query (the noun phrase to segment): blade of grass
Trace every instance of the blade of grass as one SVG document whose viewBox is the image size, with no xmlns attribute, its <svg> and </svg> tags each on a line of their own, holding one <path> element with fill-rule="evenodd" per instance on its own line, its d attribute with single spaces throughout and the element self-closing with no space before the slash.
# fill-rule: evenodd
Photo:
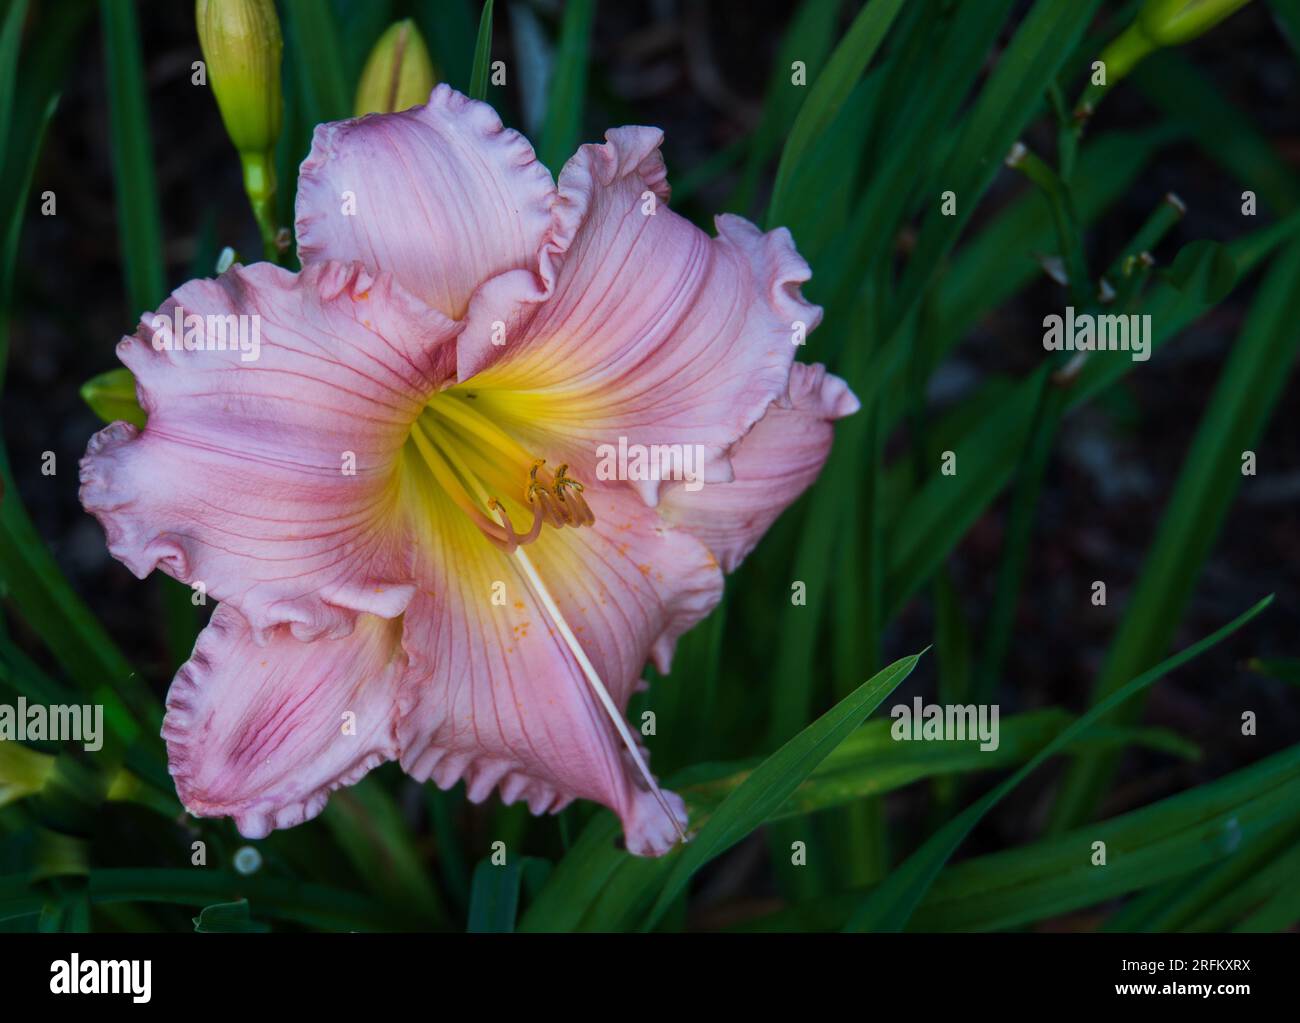
<svg viewBox="0 0 1300 1023">
<path fill-rule="evenodd" d="M 1233 933 L 1289 931 L 1300 919 L 1300 890 L 1293 881 L 1300 872 L 1300 844 L 1297 844 L 1270 866 L 1250 879 L 1245 886 L 1264 895 L 1263 905 L 1233 927 Z"/>
<path fill-rule="evenodd" d="M 936 321 L 931 340 L 935 360 L 946 354 L 968 329 L 990 312 L 1004 304 L 1043 273 L 1035 255 L 1051 249 L 1053 230 L 1044 198 L 1034 189 L 1010 204 L 956 252 L 938 291 Z M 1098 136 L 1081 150 L 1076 174 L 1072 182 L 1080 224 L 1086 227 L 1122 196 L 1159 151 L 1177 136 L 1170 130 L 1156 130 L 1140 133 L 1117 132 Z"/>
<path fill-rule="evenodd" d="M 1248 669 L 1255 673 L 1293 684 L 1300 685 L 1300 658 L 1252 658 L 1246 665 Z"/>
<path fill-rule="evenodd" d="M 156 700 L 138 680 L 99 623 L 67 584 L 35 529 L 20 500 L 4 447 L 0 444 L 0 485 L 6 498 L 0 502 L 0 591 L 22 608 L 24 619 L 42 640 L 61 666 L 103 705 L 116 732 L 129 740 L 136 728 L 115 693 L 119 690 L 141 722 L 161 721 Z M 0 379 L 1 383 L 10 321 L 10 296 L 18 239 L 31 180 L 46 128 L 57 106 L 57 97 L 50 100 L 32 146 L 26 177 L 9 218 L 4 250 L 0 254 L 0 306 L 5 314 L 0 319 Z"/>
<path fill-rule="evenodd" d="M 862 403 L 870 404 L 891 382 L 911 341 L 910 321 L 921 299 L 945 266 L 946 258 L 996 174 L 1011 145 L 1040 106 L 1043 95 L 1096 10 L 1100 0 L 1087 0 L 1067 5 L 1048 0 L 1039 0 L 1020 24 L 968 116 L 950 156 L 946 159 L 942 184 L 959 198 L 954 216 L 944 215 L 938 201 L 932 203 L 897 289 L 891 320 L 894 326 L 863 379 L 851 381 Z M 897 189 L 872 201 L 872 192 L 855 217 L 849 237 L 861 239 L 863 223 L 874 225 L 864 236 L 869 238 L 896 217 Z M 842 270 L 853 265 L 851 259 L 840 265 L 836 288 L 853 279 Z M 976 5 L 958 7 L 959 14 Z M 885 239 L 893 239 L 892 231 L 885 231 Z"/>
<path fill-rule="evenodd" d="M 1054 708 L 1010 716 L 1000 721 L 997 749 L 982 750 L 978 738 L 937 742 L 899 742 L 892 737 L 893 721 L 868 721 L 832 752 L 766 820 L 770 822 L 809 814 L 844 805 L 857 798 L 882 795 L 924 779 L 999 769 L 1024 763 L 1066 729 L 1074 719 L 1067 711 Z M 1198 756 L 1198 749 L 1169 731 L 1131 728 L 1097 728 L 1074 739 L 1071 748 L 1109 748 L 1129 742 L 1186 758 Z M 708 816 L 753 773 L 751 766 L 682 788 L 693 812 Z"/>
<path fill-rule="evenodd" d="M 59 98 L 56 94 L 47 104 L 26 164 L 25 174 L 17 188 L 17 195 L 13 209 L 5 211 L 3 240 L 0 250 L 0 390 L 2 390 L 6 374 L 15 278 L 24 209 L 31 191 L 32 182 L 46 132 L 57 109 Z M 16 152 L 15 146 L 10 152 Z"/>
<path fill-rule="evenodd" d="M 1039 0 L 1020 24 L 965 122 L 949 163 L 953 171 L 946 184 L 959 198 L 956 215 L 945 217 L 936 203 L 924 222 L 899 288 L 895 321 L 900 322 L 939 272 L 946 256 L 969 221 L 980 199 L 998 172 L 1002 160 L 1040 104 L 1044 92 L 1099 7 L 1099 0 L 1081 0 L 1071 5 Z"/>
<path fill-rule="evenodd" d="M 1239 907 L 1259 902 L 1258 894 L 1245 891 L 1253 878 L 1268 870 L 1270 863 L 1296 846 L 1300 828 L 1294 819 L 1290 818 L 1253 841 L 1243 843 L 1243 848 L 1225 861 L 1211 865 L 1179 886 L 1171 898 L 1141 923 L 1144 931 L 1170 932 L 1183 929 L 1203 915 L 1209 913 L 1231 918 L 1240 915 Z"/>
<path fill-rule="evenodd" d="M 973 859 L 946 870 L 912 920 L 911 930 L 990 930 L 1016 927 L 1105 902 L 1122 895 L 1167 884 L 1182 892 L 1196 871 L 1230 869 L 1250 859 L 1257 844 L 1264 841 L 1290 815 L 1287 808 L 1300 793 L 1300 758 L 1295 747 L 1220 779 L 1112 819 L 1025 847 Z M 1104 842 L 1107 860 L 1104 868 L 1092 864 L 1093 842 Z M 1152 930 L 1140 924 L 1117 929 Z"/>
<path fill-rule="evenodd" d="M 7 137 L 0 148 L 0 194 L 6 198 L 0 205 L 0 229 L 6 224 L 11 202 L 27 194 L 20 186 L 27 172 L 27 160 L 16 158 L 16 154 L 29 154 L 36 150 L 31 141 L 40 134 L 50 100 L 63 90 L 70 67 L 85 58 L 85 27 L 96 14 L 96 4 L 90 0 L 74 0 L 55 9 L 50 5 L 29 6 L 28 30 L 20 43 L 22 50 L 10 99 L 18 104 L 11 108 Z"/>
<path fill-rule="evenodd" d="M 436 842 L 437 860 L 445 888 L 454 904 L 461 909 L 467 908 L 469 900 L 470 876 L 460 842 L 460 834 L 452 817 L 452 802 L 459 799 L 463 803 L 463 793 L 454 789 L 447 793 L 435 786 L 425 786 L 425 796 Z"/>
<path fill-rule="evenodd" d="M 467 930 L 471 933 L 509 933 L 514 932 L 521 885 L 523 860 L 511 859 L 504 864 L 496 865 L 488 860 L 481 861 L 476 868 L 472 880 Z"/>
<path fill-rule="evenodd" d="M 104 38 L 113 162 L 123 259 L 131 318 L 155 307 L 165 297 L 166 287 L 161 225 L 146 99 L 144 68 L 134 3 L 129 0 L 101 0 L 100 7 Z"/>
<path fill-rule="evenodd" d="M 745 165 L 735 190 L 727 203 L 728 210 L 750 216 L 764 166 L 776 149 L 782 135 L 788 133 L 806 88 L 792 84 L 792 65 L 799 60 L 815 81 L 830 46 L 842 0 L 805 0 L 794 15 L 778 49 L 769 78 L 760 122 L 747 144 Z"/>
<path fill-rule="evenodd" d="M 469 94 L 472 98 L 482 100 L 486 98 L 488 85 L 491 54 L 494 0 L 486 0 L 483 6 L 479 23 L 469 87 Z"/>
<path fill-rule="evenodd" d="M 352 931 L 418 930 L 423 922 L 417 917 L 383 907 L 369 898 L 337 888 L 263 876 L 246 876 L 214 870 L 147 868 L 112 868 L 92 870 L 90 877 L 90 898 L 96 905 L 120 902 L 167 902 L 199 908 L 218 902 L 247 898 L 258 916 L 291 921 L 327 930 Z M 0 895 L 0 917 L 5 913 L 4 899 Z M 15 900 L 21 907 L 21 894 Z"/>
<path fill-rule="evenodd" d="M 884 576 L 883 515 L 880 485 L 884 460 L 883 408 L 878 404 L 862 411 L 866 433 L 863 445 L 867 460 L 859 485 L 849 485 L 842 513 L 858 527 L 848 531 L 838 555 L 849 565 L 860 567 L 862 584 L 841 589 L 833 605 L 831 655 L 833 695 L 837 700 L 849 695 L 852 679 L 877 671 L 884 661 L 883 580 Z M 875 797 L 844 808 L 838 819 L 826 822 L 830 841 L 838 851 L 838 880 L 842 886 L 871 883 L 888 872 L 890 836 L 883 802 Z M 883 265 L 872 282 L 877 309 L 883 309 L 890 281 Z M 845 358 L 845 370 L 852 376 L 866 356 L 864 345 L 850 347 Z M 781 835 L 783 849 L 789 849 L 794 836 Z M 784 867 L 790 857 L 781 855 L 773 860 Z M 807 870 L 807 864 L 799 868 L 806 877 L 821 879 Z"/>
<path fill-rule="evenodd" d="M 982 4 L 958 4 L 935 40 L 919 52 L 926 62 L 920 67 L 899 62 L 909 53 L 907 46 L 883 68 L 886 76 L 880 87 L 885 98 L 899 94 L 898 78 L 906 83 L 903 108 L 893 112 L 883 101 L 875 106 L 877 118 L 886 122 L 871 129 L 879 137 L 870 174 L 830 257 L 820 266 L 822 292 L 833 306 L 844 306 L 864 270 L 891 255 L 897 230 L 912 211 L 921 168 L 933 162 L 951 170 L 949 157 L 938 160 L 935 141 L 954 117 L 982 71 L 987 56 L 1013 4 L 1010 0 L 987 0 Z M 936 31 L 931 19 L 921 19 L 918 31 Z M 925 89 L 914 88 L 919 70 L 927 84 Z M 930 14 L 939 8 L 932 4 Z"/>
<path fill-rule="evenodd" d="M 779 163 L 767 220 L 770 227 L 783 223 L 789 183 L 809 147 L 827 128 L 870 62 L 902 5 L 903 0 L 868 0 L 859 12 L 842 40 L 833 52 L 823 72 L 818 76 L 800 110 L 785 144 Z"/>
<path fill-rule="evenodd" d="M 993 603 L 985 629 L 985 640 L 975 672 L 974 695 L 977 703 L 991 702 L 1010 646 L 1027 562 L 1038 501 L 1054 441 L 1068 400 L 1065 389 L 1050 375 L 1038 377 L 1039 387 L 1034 399 L 1034 413 L 1020 458 L 1005 529 Z M 1093 290 L 1071 188 L 1036 155 L 1021 147 L 1013 166 L 1027 175 L 1042 192 L 1053 215 L 1057 245 L 1066 266 L 1070 301 L 1086 309 L 1094 308 Z M 1061 353 L 1046 360 L 1055 371 L 1068 357 Z"/>
<path fill-rule="evenodd" d="M 556 175 L 566 159 L 575 152 L 580 138 L 585 98 L 591 30 L 595 11 L 595 0 L 571 0 L 565 6 L 555 65 L 538 150 L 539 160 Z"/>
</svg>

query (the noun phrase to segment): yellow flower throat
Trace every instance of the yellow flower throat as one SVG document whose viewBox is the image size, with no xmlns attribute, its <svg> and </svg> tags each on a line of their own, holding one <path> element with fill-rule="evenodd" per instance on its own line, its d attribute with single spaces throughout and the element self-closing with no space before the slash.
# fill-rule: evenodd
<svg viewBox="0 0 1300 1023">
<path fill-rule="evenodd" d="M 466 515 L 491 543 L 508 553 L 537 539 L 545 523 L 557 528 L 591 526 L 596 519 L 583 495 L 583 484 L 569 476 L 567 463 L 548 471 L 545 459 L 534 457 L 486 414 L 475 407 L 476 392 L 455 386 L 434 396 L 413 425 L 410 438 L 419 456 L 445 495 Z M 526 519 L 531 514 L 531 524 L 525 532 L 516 532 L 510 510 Z"/>
</svg>

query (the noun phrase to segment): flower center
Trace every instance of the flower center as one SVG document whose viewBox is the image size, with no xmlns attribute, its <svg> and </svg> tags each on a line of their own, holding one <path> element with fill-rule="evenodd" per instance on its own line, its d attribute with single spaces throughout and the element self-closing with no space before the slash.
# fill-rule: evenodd
<svg viewBox="0 0 1300 1023">
<path fill-rule="evenodd" d="M 683 842 L 687 836 L 647 765 L 616 704 L 524 547 L 537 539 L 545 523 L 557 528 L 591 526 L 596 520 L 583 495 L 583 484 L 569 476 L 567 463 L 548 471 L 545 460 L 534 456 L 480 409 L 474 390 L 454 386 L 433 396 L 412 427 L 406 456 L 426 468 L 441 495 L 453 502 L 493 545 L 514 556 L 529 586 L 555 627 L 645 783 Z M 516 532 L 511 514 L 533 518 L 527 533 Z"/>
<path fill-rule="evenodd" d="M 434 396 L 412 426 L 411 440 L 421 459 L 443 492 L 495 546 L 508 552 L 537 540 L 544 523 L 557 528 L 590 526 L 596 520 L 583 495 L 583 484 L 569 476 L 567 463 L 548 471 L 545 460 L 531 454 L 487 416 L 474 407 L 475 392 L 455 386 Z M 532 521 L 526 532 L 516 532 L 511 513 Z"/>
</svg>

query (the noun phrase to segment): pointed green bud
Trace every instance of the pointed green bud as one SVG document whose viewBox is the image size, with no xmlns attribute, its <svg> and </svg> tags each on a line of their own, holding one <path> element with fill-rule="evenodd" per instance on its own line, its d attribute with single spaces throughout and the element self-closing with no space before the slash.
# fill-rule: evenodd
<svg viewBox="0 0 1300 1023">
<path fill-rule="evenodd" d="M 370 113 L 386 113 L 403 110 L 426 103 L 436 83 L 436 74 L 427 46 L 413 21 L 406 19 L 390 26 L 377 41 L 368 58 L 359 82 L 354 105 L 354 115 L 358 117 Z"/>
<path fill-rule="evenodd" d="M 280 133 L 282 116 L 281 63 L 283 45 L 280 27 L 273 0 L 196 0 L 196 24 L 209 80 L 230 138 L 240 154 L 266 154 L 273 148 Z"/>
</svg>

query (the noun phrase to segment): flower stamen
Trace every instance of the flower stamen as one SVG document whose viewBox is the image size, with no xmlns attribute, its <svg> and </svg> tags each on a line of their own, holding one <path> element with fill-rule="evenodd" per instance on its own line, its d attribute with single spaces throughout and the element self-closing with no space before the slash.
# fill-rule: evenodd
<svg viewBox="0 0 1300 1023">
<path fill-rule="evenodd" d="M 412 440 L 439 487 L 494 546 L 509 553 L 538 539 L 543 523 L 555 528 L 592 526 L 596 517 L 583 496 L 584 484 L 568 475 L 568 463 L 560 464 L 553 473 L 545 468 L 546 460 L 529 456 L 523 447 L 488 417 L 449 391 L 435 396 L 412 429 Z M 512 498 L 508 504 L 483 483 L 483 479 L 506 479 L 511 465 L 528 466 L 522 497 L 524 515 L 532 514 L 532 522 L 524 533 L 515 530 L 509 509 L 518 498 Z"/>
</svg>

